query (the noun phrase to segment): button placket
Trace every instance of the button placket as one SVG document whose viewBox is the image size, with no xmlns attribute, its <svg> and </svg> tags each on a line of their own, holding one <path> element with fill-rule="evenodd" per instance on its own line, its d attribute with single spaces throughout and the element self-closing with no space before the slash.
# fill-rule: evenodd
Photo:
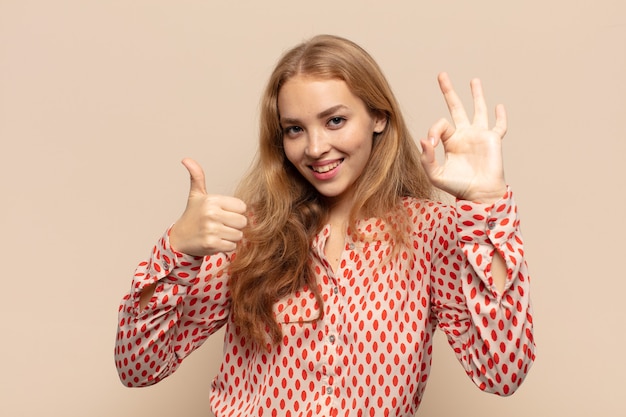
<svg viewBox="0 0 626 417">
<path fill-rule="evenodd" d="M 325 364 L 323 371 L 326 381 L 325 393 L 330 396 L 335 392 L 334 383 L 337 376 L 335 372 L 336 367 L 335 365 L 338 361 L 336 344 L 338 332 L 337 326 L 340 319 L 341 299 L 339 295 L 339 287 L 337 281 L 339 274 L 332 278 L 330 283 L 330 287 L 327 291 L 331 294 L 328 298 L 325 326 L 325 331 L 326 335 L 325 340 L 323 360 Z"/>
</svg>

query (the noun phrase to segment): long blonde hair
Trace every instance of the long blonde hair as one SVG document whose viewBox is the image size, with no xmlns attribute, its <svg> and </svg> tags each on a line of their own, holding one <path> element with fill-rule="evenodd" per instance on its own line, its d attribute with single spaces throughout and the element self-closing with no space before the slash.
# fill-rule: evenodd
<svg viewBox="0 0 626 417">
<path fill-rule="evenodd" d="M 258 156 L 252 168 L 240 184 L 236 194 L 247 203 L 253 214 L 250 226 L 245 231 L 245 244 L 241 245 L 231 265 L 230 287 L 234 322 L 244 335 L 261 344 L 267 343 L 269 337 L 274 344 L 280 342 L 282 336 L 280 328 L 273 315 L 272 305 L 280 298 L 305 288 L 314 292 L 321 313 L 323 304 L 315 276 L 310 269 L 310 248 L 313 237 L 319 232 L 327 220 L 328 208 L 324 199 L 301 175 L 286 158 L 283 147 L 283 134 L 279 120 L 277 100 L 282 84 L 295 75 L 305 75 L 323 79 L 342 79 L 353 93 L 363 101 L 373 114 L 386 115 L 387 121 L 385 129 L 374 137 L 370 159 L 363 174 L 355 183 L 354 203 L 350 216 L 349 228 L 354 231 L 358 217 L 387 217 L 391 214 L 400 215 L 400 220 L 392 231 L 393 242 L 405 242 L 402 214 L 398 209 L 398 199 L 407 196 L 430 199 L 433 190 L 419 163 L 419 151 L 406 126 L 396 100 L 380 68 L 368 53 L 356 44 L 343 38 L 329 35 L 319 35 L 293 48 L 282 56 L 272 73 L 262 98 L 260 117 L 260 140 Z"/>
</svg>

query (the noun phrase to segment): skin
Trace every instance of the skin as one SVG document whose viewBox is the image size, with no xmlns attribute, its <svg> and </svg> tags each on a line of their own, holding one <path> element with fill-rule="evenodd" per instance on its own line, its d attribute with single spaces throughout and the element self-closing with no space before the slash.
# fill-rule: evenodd
<svg viewBox="0 0 626 417">
<path fill-rule="evenodd" d="M 317 79 L 297 76 L 285 83 L 279 95 L 279 108 L 285 136 L 284 143 L 286 156 L 317 190 L 333 202 L 330 219 L 331 233 L 326 249 L 331 264 L 339 259 L 343 245 L 352 185 L 358 176 L 366 167 L 371 148 L 372 134 L 384 130 L 384 121 L 367 112 L 362 101 L 352 94 L 342 81 Z M 437 187 L 460 199 L 489 204 L 497 202 L 506 192 L 501 144 L 507 129 L 506 113 L 503 105 L 495 106 L 495 127 L 489 128 L 488 111 L 480 80 L 474 78 L 470 83 L 475 115 L 470 119 L 447 74 L 442 72 L 437 79 L 452 120 L 440 119 L 429 129 L 427 137 L 419 141 L 422 147 L 422 164 L 429 179 Z M 245 203 L 237 198 L 209 194 L 206 189 L 204 171 L 193 159 L 184 159 L 182 163 L 190 174 L 190 190 L 186 210 L 170 231 L 170 243 L 175 250 L 192 255 L 203 256 L 234 250 L 243 236 L 242 230 L 247 223 Z M 494 284 L 501 294 L 504 290 L 507 266 L 497 251 L 493 258 L 491 267 Z M 310 166 L 340 161 L 340 167 L 331 179 L 313 174 Z M 153 285 L 145 288 L 141 295 L 140 306 L 144 309 L 155 291 Z M 442 164 L 435 158 L 435 148 L 441 144 L 446 155 Z M 340 112 L 326 112 L 329 108 Z"/>
<path fill-rule="evenodd" d="M 380 133 L 386 125 L 386 118 L 373 116 L 360 99 L 352 93 L 344 82 L 339 80 L 323 80 L 307 77 L 297 76 L 286 82 L 282 88 L 278 98 L 278 106 L 281 124 L 284 134 L 283 144 L 287 158 L 316 189 L 333 203 L 334 211 L 339 206 L 349 207 L 353 184 L 359 178 L 366 166 L 371 153 L 374 133 Z M 339 163 L 336 168 L 322 174 L 326 177 L 332 174 L 332 178 L 319 178 L 315 171 L 323 171 Z"/>
<path fill-rule="evenodd" d="M 490 129 L 488 111 L 480 80 L 474 78 L 470 83 L 474 107 L 474 118 L 470 120 L 460 99 L 454 90 L 447 72 L 438 75 L 438 82 L 454 124 L 445 119 L 441 119 L 428 130 L 428 138 L 420 141 L 422 148 L 422 164 L 431 182 L 437 187 L 460 199 L 489 204 L 493 204 L 501 198 L 506 191 L 501 144 L 507 130 L 506 110 L 502 104 L 496 105 L 495 114 L 496 118 L 494 127 Z M 491 269 L 494 284 L 501 295 L 504 290 L 507 273 L 505 261 L 496 250 L 492 260 Z M 435 157 L 435 148 L 440 143 L 444 144 L 445 162 L 440 166 Z"/>
<path fill-rule="evenodd" d="M 431 182 L 437 187 L 461 199 L 485 203 L 494 203 L 502 197 L 506 191 L 501 146 L 501 142 L 506 132 L 507 126 L 506 113 L 503 105 L 496 106 L 496 119 L 494 128 L 489 129 L 488 112 L 480 80 L 474 78 L 470 83 L 474 106 L 474 118 L 470 120 L 459 97 L 454 90 L 449 77 L 446 73 L 441 73 L 438 77 L 439 84 L 454 123 L 442 118 L 432 126 L 428 132 L 428 139 L 421 140 L 422 150 L 422 163 Z M 445 161 L 442 166 L 436 161 L 434 148 L 440 143 L 444 145 Z"/>
<path fill-rule="evenodd" d="M 287 81 L 281 89 L 278 98 L 278 106 L 283 134 L 283 146 L 287 158 L 296 168 L 331 204 L 329 219 L 331 230 L 330 236 L 326 244 L 326 254 L 333 266 L 337 264 L 344 246 L 345 232 L 352 203 L 354 184 L 366 168 L 371 154 L 374 134 L 382 132 L 386 125 L 386 118 L 370 112 L 361 99 L 354 95 L 342 80 L 313 78 L 305 76 L 296 76 Z"/>
</svg>

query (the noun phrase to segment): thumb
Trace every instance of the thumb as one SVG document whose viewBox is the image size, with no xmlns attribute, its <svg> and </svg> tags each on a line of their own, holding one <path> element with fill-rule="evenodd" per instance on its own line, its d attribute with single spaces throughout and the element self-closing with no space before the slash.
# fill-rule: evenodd
<svg viewBox="0 0 626 417">
<path fill-rule="evenodd" d="M 204 171 L 200 165 L 194 160 L 189 158 L 182 159 L 182 163 L 190 174 L 190 195 L 193 193 L 207 194 Z"/>
<path fill-rule="evenodd" d="M 434 138 L 433 138 L 419 140 L 422 147 L 421 162 L 424 169 L 428 177 L 432 178 L 434 171 L 438 168 L 438 164 L 435 153 L 435 147 L 438 141 Z"/>
</svg>

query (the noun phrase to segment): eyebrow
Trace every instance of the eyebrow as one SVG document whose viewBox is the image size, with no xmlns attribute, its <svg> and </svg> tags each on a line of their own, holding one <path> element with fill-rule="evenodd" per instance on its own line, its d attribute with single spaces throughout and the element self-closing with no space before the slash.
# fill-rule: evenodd
<svg viewBox="0 0 626 417">
<path fill-rule="evenodd" d="M 331 115 L 341 109 L 348 109 L 348 107 L 342 104 L 338 104 L 327 109 L 317 114 L 317 119 L 323 119 Z M 300 122 L 299 119 L 291 118 L 286 118 L 280 117 L 280 124 L 297 124 Z"/>
</svg>

